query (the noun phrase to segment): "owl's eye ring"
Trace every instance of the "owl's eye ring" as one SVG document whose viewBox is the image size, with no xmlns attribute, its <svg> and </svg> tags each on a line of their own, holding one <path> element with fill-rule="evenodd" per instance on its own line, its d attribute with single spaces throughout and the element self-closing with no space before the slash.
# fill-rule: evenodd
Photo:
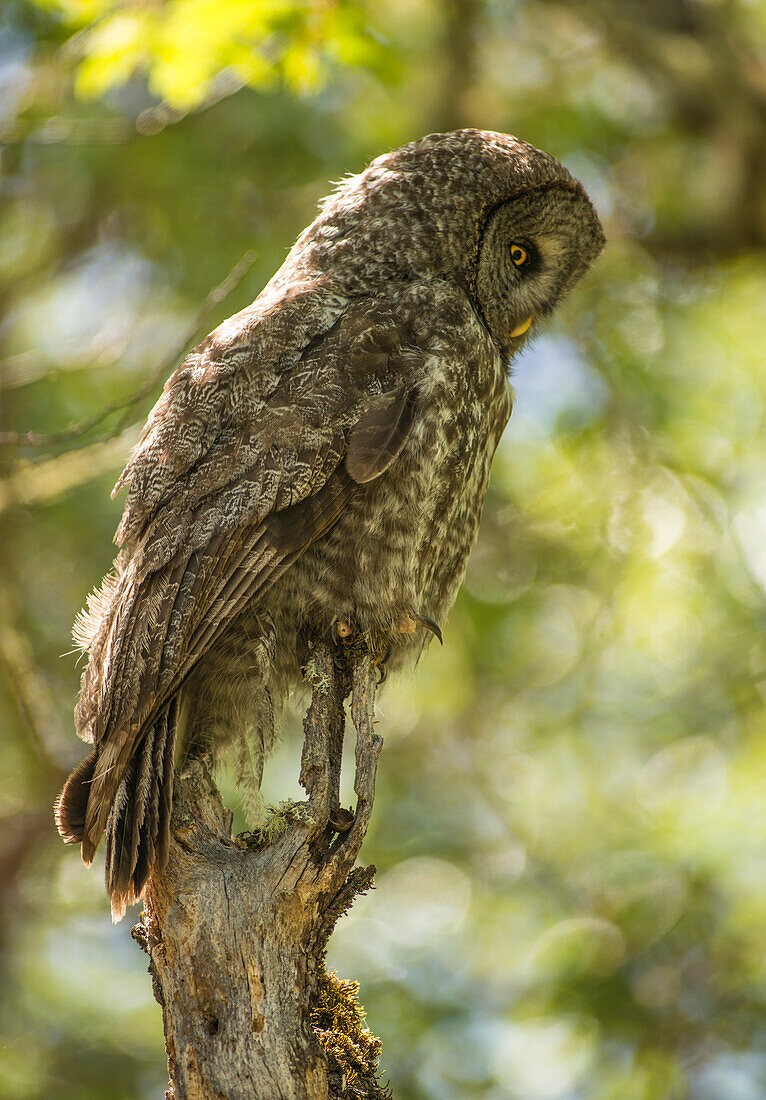
<svg viewBox="0 0 766 1100">
<path fill-rule="evenodd" d="M 520 244 L 513 241 L 510 245 L 510 255 L 512 263 L 518 268 L 525 266 L 530 262 L 531 256 L 528 250 Z"/>
</svg>

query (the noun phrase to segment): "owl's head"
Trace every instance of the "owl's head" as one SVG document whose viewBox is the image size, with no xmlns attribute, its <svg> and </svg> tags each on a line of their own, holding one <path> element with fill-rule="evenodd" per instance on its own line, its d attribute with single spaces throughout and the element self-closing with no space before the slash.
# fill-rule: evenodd
<svg viewBox="0 0 766 1100">
<path fill-rule="evenodd" d="M 349 295 L 379 293 L 387 284 L 415 279 L 445 279 L 462 285 L 501 349 L 515 353 L 534 323 L 550 313 L 562 296 L 577 282 L 604 246 L 603 228 L 584 189 L 555 158 L 514 137 L 486 131 L 463 130 L 431 135 L 377 158 L 361 173 L 343 182 L 322 206 L 319 216 L 299 238 L 280 276 L 282 280 L 299 276 L 326 279 Z"/>
</svg>

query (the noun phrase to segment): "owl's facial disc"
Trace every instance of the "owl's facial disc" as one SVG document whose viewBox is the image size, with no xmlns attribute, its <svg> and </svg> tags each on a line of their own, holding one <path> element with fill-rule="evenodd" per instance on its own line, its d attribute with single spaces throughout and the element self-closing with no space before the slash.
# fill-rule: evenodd
<svg viewBox="0 0 766 1100">
<path fill-rule="evenodd" d="M 600 248 L 602 240 L 595 215 L 584 193 L 568 185 L 554 184 L 547 188 L 530 190 L 495 208 L 487 218 L 480 246 L 476 288 L 483 319 L 505 353 L 516 354 L 532 325 L 551 313 L 564 292 L 577 281 Z"/>
</svg>

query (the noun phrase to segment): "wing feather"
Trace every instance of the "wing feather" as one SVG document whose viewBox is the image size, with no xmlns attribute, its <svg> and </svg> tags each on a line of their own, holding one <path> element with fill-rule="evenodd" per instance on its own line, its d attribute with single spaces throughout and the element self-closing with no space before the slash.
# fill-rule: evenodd
<svg viewBox="0 0 766 1100">
<path fill-rule="evenodd" d="M 362 416 L 350 435 L 345 461 L 346 467 L 353 480 L 360 484 L 364 484 L 380 476 L 398 456 L 409 437 L 417 407 L 416 396 L 412 389 L 403 384 L 395 390 L 373 397 L 369 400 Z"/>
</svg>

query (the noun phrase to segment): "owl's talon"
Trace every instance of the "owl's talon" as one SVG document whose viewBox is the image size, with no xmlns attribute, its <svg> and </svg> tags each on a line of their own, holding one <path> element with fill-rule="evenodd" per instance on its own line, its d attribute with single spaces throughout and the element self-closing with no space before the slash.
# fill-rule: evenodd
<svg viewBox="0 0 766 1100">
<path fill-rule="evenodd" d="M 376 661 L 379 671 L 379 678 L 377 682 L 378 687 L 382 685 L 387 678 L 388 673 L 386 665 L 391 653 L 391 647 L 389 644 L 380 660 Z"/>
<path fill-rule="evenodd" d="M 441 645 L 443 645 L 443 638 L 440 628 L 436 622 L 430 618 L 422 615 L 415 614 L 406 617 L 400 620 L 397 628 L 399 633 L 409 635 L 414 634 L 418 625 L 424 626 L 437 637 Z"/>
<path fill-rule="evenodd" d="M 429 631 L 435 635 L 441 645 L 443 646 L 443 638 L 441 630 L 437 623 L 429 617 L 421 615 L 414 615 L 413 618 L 416 623 L 426 627 Z"/>
</svg>

